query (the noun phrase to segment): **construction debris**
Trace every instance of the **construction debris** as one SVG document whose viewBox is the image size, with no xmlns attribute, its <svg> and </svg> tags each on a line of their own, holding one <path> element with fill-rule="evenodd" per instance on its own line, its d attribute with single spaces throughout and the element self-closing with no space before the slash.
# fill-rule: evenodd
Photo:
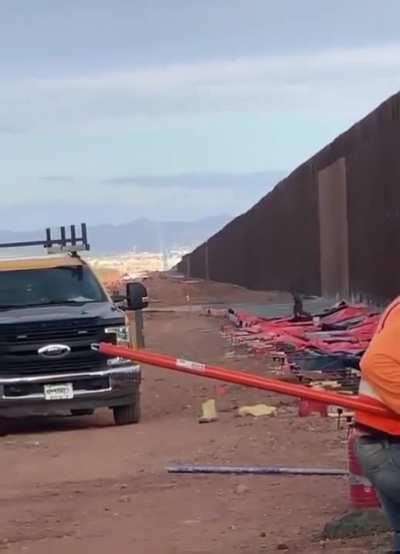
<svg viewBox="0 0 400 554">
<path fill-rule="evenodd" d="M 214 399 L 210 399 L 202 404 L 202 414 L 200 418 L 199 419 L 199 423 L 210 423 L 216 421 L 217 421 L 218 417 L 216 408 L 216 404 Z"/>
<path fill-rule="evenodd" d="M 245 416 L 250 415 L 255 417 L 268 416 L 275 416 L 277 413 L 277 407 L 269 406 L 265 404 L 257 404 L 255 405 L 247 406 L 243 406 L 239 408 L 238 412 L 240 416 Z"/>
<path fill-rule="evenodd" d="M 341 388 L 341 384 L 336 380 L 325 380 L 321 381 L 313 381 L 310 385 L 311 387 L 318 388 L 327 389 L 325 390 L 333 389 L 337 389 Z"/>
<path fill-rule="evenodd" d="M 264 358 L 268 363 L 268 367 L 276 367 L 283 371 L 291 371 L 300 379 L 315 380 L 324 388 L 341 388 L 354 391 L 358 388 L 359 376 L 359 362 L 376 329 L 380 315 L 376 312 L 363 305 L 349 305 L 343 301 L 328 310 L 314 316 L 297 318 L 276 318 L 268 319 L 255 316 L 242 311 L 226 310 L 226 317 L 230 323 L 222 327 L 222 334 L 234 348 L 240 348 L 246 352 Z"/>
</svg>

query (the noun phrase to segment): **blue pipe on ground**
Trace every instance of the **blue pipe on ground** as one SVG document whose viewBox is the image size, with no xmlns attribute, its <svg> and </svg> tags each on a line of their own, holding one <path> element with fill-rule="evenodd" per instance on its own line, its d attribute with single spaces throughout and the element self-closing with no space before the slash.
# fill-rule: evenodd
<svg viewBox="0 0 400 554">
<path fill-rule="evenodd" d="M 272 475 L 276 474 L 295 475 L 334 476 L 344 476 L 348 475 L 348 471 L 340 469 L 310 468 L 294 468 L 278 466 L 225 466 L 193 465 L 189 464 L 185 465 L 175 464 L 166 468 L 169 473 L 194 474 L 229 474 L 242 475 L 246 474 L 255 475 Z"/>
</svg>

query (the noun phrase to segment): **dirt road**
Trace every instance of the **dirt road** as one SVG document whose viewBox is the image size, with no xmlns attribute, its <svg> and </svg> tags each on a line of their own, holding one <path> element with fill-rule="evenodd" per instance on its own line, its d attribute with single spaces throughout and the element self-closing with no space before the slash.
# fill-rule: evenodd
<svg viewBox="0 0 400 554">
<path fill-rule="evenodd" d="M 337 431 L 334 421 L 318 418 L 299 419 L 292 400 L 230 386 L 217 400 L 220 418 L 216 423 L 200 425 L 197 421 L 202 401 L 217 395 L 214 382 L 146 367 L 143 388 L 143 421 L 139 425 L 120 428 L 114 427 L 110 414 L 106 410 L 93 417 L 44 420 L 12 425 L 9 436 L 1 438 L 0 478 L 2 492 L 0 506 L 0 548 L 12 554 L 27 552 L 31 554 L 129 554 L 258 554 L 277 551 L 315 553 L 350 553 L 375 552 L 376 542 L 370 540 L 320 543 L 319 534 L 325 522 L 347 509 L 347 482 L 341 478 L 288 477 L 172 476 L 164 470 L 170 462 L 307 465 L 325 467 L 345 467 L 345 431 Z M 151 314 L 146 323 L 148 346 L 155 350 L 266 373 L 262 360 L 227 359 L 227 346 L 219 335 L 217 321 L 194 314 Z M 237 418 L 237 406 L 258 400 L 279 406 L 278 416 L 273 418 Z"/>
</svg>

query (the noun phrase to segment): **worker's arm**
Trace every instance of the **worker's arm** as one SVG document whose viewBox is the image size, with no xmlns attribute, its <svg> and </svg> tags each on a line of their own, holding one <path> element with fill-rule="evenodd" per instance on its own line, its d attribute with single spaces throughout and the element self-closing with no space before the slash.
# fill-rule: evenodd
<svg viewBox="0 0 400 554">
<path fill-rule="evenodd" d="M 400 321 L 397 318 L 387 323 L 383 329 L 374 337 L 368 349 L 362 359 L 361 366 L 363 376 L 372 386 L 384 404 L 398 414 L 400 414 Z"/>
</svg>

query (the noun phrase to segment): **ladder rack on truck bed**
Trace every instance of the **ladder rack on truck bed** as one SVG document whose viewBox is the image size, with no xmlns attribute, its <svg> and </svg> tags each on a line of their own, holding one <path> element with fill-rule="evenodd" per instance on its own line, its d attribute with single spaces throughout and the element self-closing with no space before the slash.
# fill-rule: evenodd
<svg viewBox="0 0 400 554">
<path fill-rule="evenodd" d="M 90 247 L 87 236 L 87 227 L 85 223 L 81 223 L 81 235 L 77 237 L 77 233 L 75 225 L 70 225 L 70 235 L 67 236 L 66 226 L 62 226 L 58 229 L 60 230 L 59 238 L 53 238 L 51 228 L 46 228 L 46 240 L 26 241 L 4 243 L 0 243 L 0 248 L 6 248 L 29 247 L 42 246 L 46 249 L 48 254 L 67 253 L 75 256 L 77 252 L 84 251 L 89 251 Z"/>
</svg>

